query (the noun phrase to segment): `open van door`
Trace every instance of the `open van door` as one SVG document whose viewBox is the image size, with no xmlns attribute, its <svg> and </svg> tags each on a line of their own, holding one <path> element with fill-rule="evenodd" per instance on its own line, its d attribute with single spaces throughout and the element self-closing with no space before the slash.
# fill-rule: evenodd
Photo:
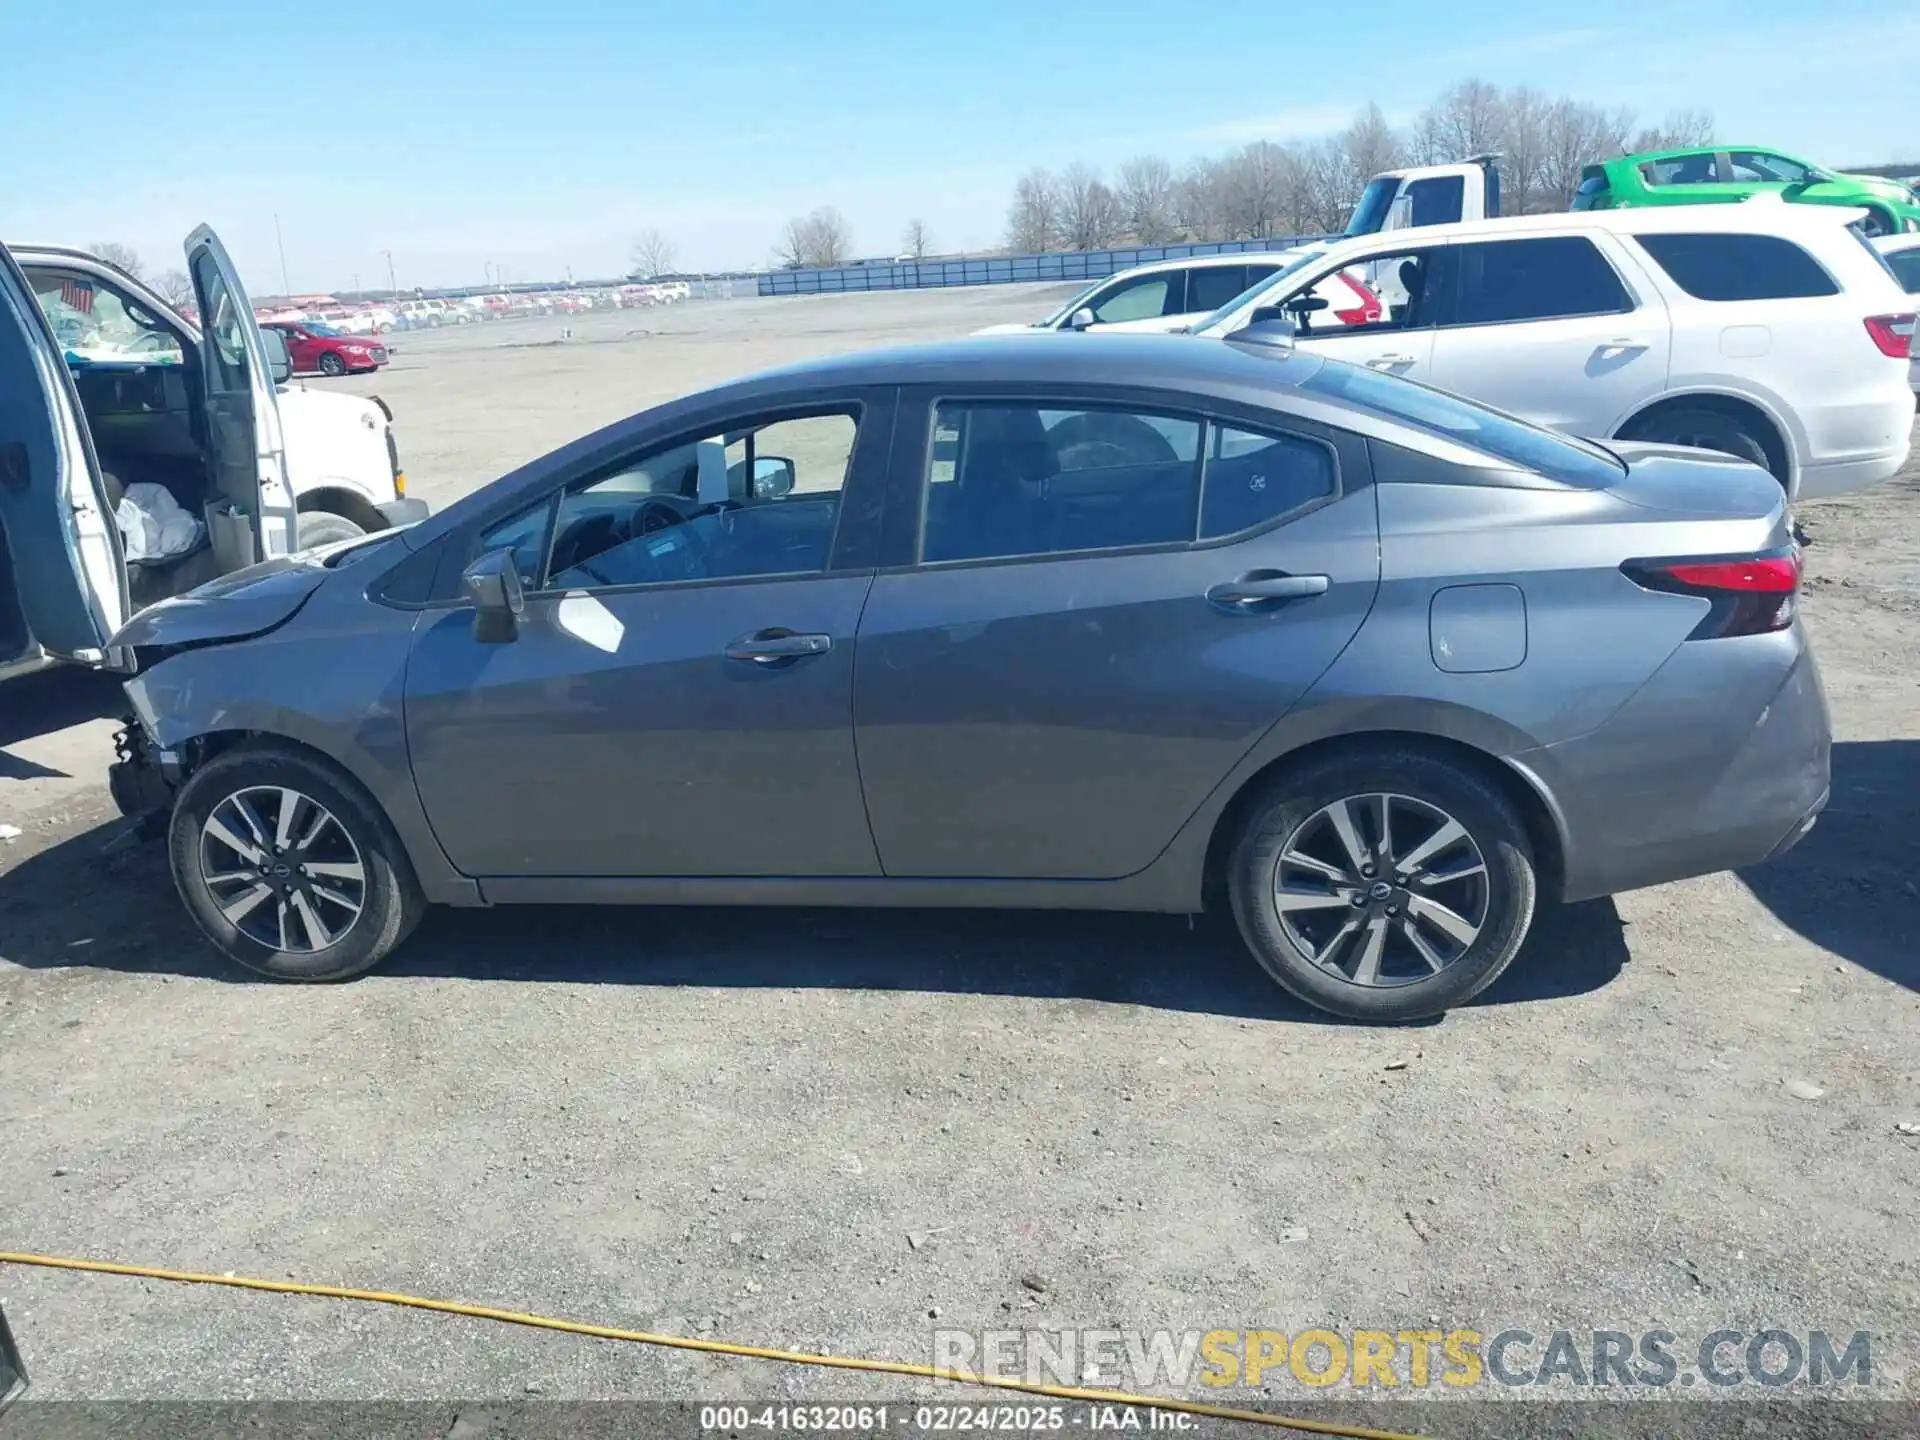
<svg viewBox="0 0 1920 1440">
<path fill-rule="evenodd" d="M 250 302 L 223 245 L 209 227 L 202 225 L 189 236 L 184 249 L 199 311 L 202 340 L 202 374 L 218 500 L 228 502 L 246 523 L 224 527 L 216 516 L 208 523 L 219 553 L 223 528 L 246 543 L 221 558 L 236 566 L 298 550 L 298 517 L 286 470 L 274 372 Z"/>
<path fill-rule="evenodd" d="M 49 654 L 92 664 L 107 660 L 106 640 L 128 620 L 129 603 L 120 540 L 100 469 L 63 354 L 32 289 L 10 253 L 0 245 L 0 521 L 11 562 L 12 582 L 31 637 Z"/>
</svg>

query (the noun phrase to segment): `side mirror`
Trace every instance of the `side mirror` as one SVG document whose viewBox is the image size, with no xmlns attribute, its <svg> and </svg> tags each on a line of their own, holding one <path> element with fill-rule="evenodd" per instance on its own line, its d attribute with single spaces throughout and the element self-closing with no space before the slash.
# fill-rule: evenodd
<svg viewBox="0 0 1920 1440">
<path fill-rule="evenodd" d="M 24 1394 L 28 1387 L 28 1379 L 23 1361 L 6 1322 L 4 1311 L 0 1309 L 0 1413 L 4 1411 Z"/>
<path fill-rule="evenodd" d="M 263 339 L 271 381 L 276 386 L 286 383 L 292 375 L 292 363 L 284 335 L 278 329 L 264 328 L 260 332 Z"/>
<path fill-rule="evenodd" d="M 751 490 L 754 499 L 775 499 L 785 497 L 793 491 L 796 483 L 796 469 L 794 461 L 787 457 L 765 456 L 754 459 Z"/>
<path fill-rule="evenodd" d="M 484 553 L 469 564 L 462 574 L 463 585 L 475 609 L 474 638 L 484 644 L 510 643 L 518 638 L 520 618 L 525 610 L 523 582 L 511 549 L 502 548 Z"/>
<path fill-rule="evenodd" d="M 1073 331 L 1084 331 L 1098 322 L 1092 308 L 1083 307 L 1073 312 L 1068 319 L 1066 328 Z"/>
</svg>

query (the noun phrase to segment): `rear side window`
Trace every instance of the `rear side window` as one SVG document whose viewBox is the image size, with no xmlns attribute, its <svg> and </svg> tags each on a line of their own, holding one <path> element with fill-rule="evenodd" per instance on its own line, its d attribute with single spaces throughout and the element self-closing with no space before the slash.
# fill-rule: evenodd
<svg viewBox="0 0 1920 1440">
<path fill-rule="evenodd" d="M 1583 235 L 1469 244 L 1454 247 L 1458 276 L 1453 325 L 1471 325 L 1631 311 L 1633 303 L 1615 271 L 1593 243 Z"/>
<path fill-rule="evenodd" d="M 1210 430 L 1203 483 L 1200 535 L 1205 540 L 1245 531 L 1338 491 L 1336 463 L 1332 450 L 1325 444 L 1296 436 L 1265 433 L 1215 424 Z"/>
<path fill-rule="evenodd" d="M 1191 312 L 1216 310 L 1232 301 L 1251 284 L 1245 266 L 1230 265 L 1197 268 L 1189 273 L 1186 309 Z"/>
<path fill-rule="evenodd" d="M 936 412 L 934 452 L 923 517 L 922 559 L 928 562 L 996 558 L 1189 542 L 1193 539 L 1200 478 L 1201 422 L 1196 419 L 1114 409 L 1067 410 L 1019 405 L 941 403 Z"/>
<path fill-rule="evenodd" d="M 1684 292 L 1697 299 L 1719 302 L 1832 296 L 1841 292 L 1832 278 L 1801 246 L 1778 236 L 1737 233 L 1675 234 L 1640 234 L 1635 241 Z"/>
</svg>

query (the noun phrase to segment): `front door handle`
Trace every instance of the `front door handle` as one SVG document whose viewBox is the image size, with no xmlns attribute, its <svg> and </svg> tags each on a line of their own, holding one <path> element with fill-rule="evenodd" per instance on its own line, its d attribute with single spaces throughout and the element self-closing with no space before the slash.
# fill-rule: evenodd
<svg viewBox="0 0 1920 1440">
<path fill-rule="evenodd" d="M 804 634 L 776 628 L 759 631 L 728 644 L 723 653 L 727 659 L 748 661 L 763 666 L 789 664 L 804 657 L 829 653 L 832 648 L 832 637 L 826 634 Z"/>
<path fill-rule="evenodd" d="M 1635 352 L 1649 350 L 1650 342 L 1629 337 L 1619 337 L 1605 342 L 1597 348 L 1604 352 Z"/>
<path fill-rule="evenodd" d="M 1209 602 L 1232 613 L 1259 613 L 1296 600 L 1324 594 L 1330 588 L 1330 578 L 1323 574 L 1293 575 L 1275 571 L 1252 571 L 1234 580 L 1217 584 L 1205 593 Z"/>
<path fill-rule="evenodd" d="M 1367 366 L 1378 370 L 1389 370 L 1417 363 L 1417 357 L 1403 354 L 1388 354 L 1374 357 L 1366 362 Z"/>
</svg>

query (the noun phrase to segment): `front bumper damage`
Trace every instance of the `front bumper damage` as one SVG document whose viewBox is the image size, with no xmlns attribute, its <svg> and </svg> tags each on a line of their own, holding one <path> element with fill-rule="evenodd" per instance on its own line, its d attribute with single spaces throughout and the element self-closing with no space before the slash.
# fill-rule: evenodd
<svg viewBox="0 0 1920 1440">
<path fill-rule="evenodd" d="M 108 769 L 109 790 L 117 808 L 130 822 L 108 841 L 105 850 L 108 854 L 137 843 L 160 838 L 164 834 L 177 788 L 184 777 L 182 758 L 177 753 L 157 748 L 138 719 L 130 716 L 115 737 L 116 760 Z"/>
</svg>

